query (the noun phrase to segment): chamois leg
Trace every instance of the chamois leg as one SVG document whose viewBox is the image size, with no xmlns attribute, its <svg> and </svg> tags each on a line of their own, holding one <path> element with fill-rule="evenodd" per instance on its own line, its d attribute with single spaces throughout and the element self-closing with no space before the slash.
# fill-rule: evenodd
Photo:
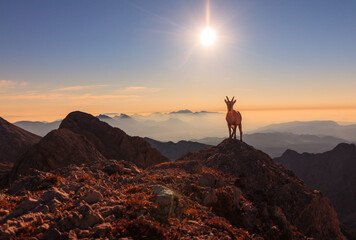
<svg viewBox="0 0 356 240">
<path fill-rule="evenodd" d="M 229 124 L 228 123 L 229 136 L 230 139 L 232 137 L 231 132 L 231 128 Z"/>
<path fill-rule="evenodd" d="M 233 135 L 234 139 L 236 139 L 236 135 L 237 125 L 233 125 Z"/>
<path fill-rule="evenodd" d="M 243 136 L 242 129 L 242 124 L 241 123 L 237 126 L 239 127 L 240 136 L 240 140 L 242 143 L 242 134 Z"/>
</svg>

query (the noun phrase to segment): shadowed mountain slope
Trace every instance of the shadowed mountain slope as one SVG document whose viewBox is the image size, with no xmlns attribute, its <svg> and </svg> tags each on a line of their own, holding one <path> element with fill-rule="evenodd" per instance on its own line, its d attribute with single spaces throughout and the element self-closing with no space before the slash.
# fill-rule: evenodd
<svg viewBox="0 0 356 240">
<path fill-rule="evenodd" d="M 85 136 L 92 142 L 102 155 L 109 159 L 122 159 L 133 162 L 139 167 L 144 168 L 163 162 L 168 161 L 168 159 L 160 154 L 158 150 L 152 148 L 146 141 L 139 137 L 134 137 L 128 136 L 125 132 L 118 128 L 112 127 L 108 124 L 89 114 L 77 111 L 76 111 L 67 115 L 67 116 L 62 122 L 59 128 L 60 129 L 66 128 L 74 132 Z"/>
<path fill-rule="evenodd" d="M 22 156 L 15 164 L 10 173 L 10 179 L 13 179 L 20 174 L 24 174 L 31 168 L 44 171 L 49 171 L 57 168 L 64 167 L 71 164 L 78 164 L 101 160 L 105 159 L 90 141 L 84 136 L 74 133 L 67 129 L 60 129 L 58 130 L 54 130 L 49 133 Z"/>
<path fill-rule="evenodd" d="M 38 136 L 16 126 L 8 122 L 0 117 L 0 163 L 12 163 L 16 161 L 22 154 L 28 150 L 31 146 L 40 141 L 41 137 Z"/>
<path fill-rule="evenodd" d="M 320 189 L 332 202 L 338 214 L 341 221 L 348 226 L 356 229 L 356 162 L 356 146 L 353 144 L 348 144 L 344 143 L 338 145 L 330 151 L 317 154 L 306 153 L 300 154 L 294 151 L 288 150 L 280 157 L 274 159 L 285 167 L 295 172 L 296 175 L 305 181 L 308 186 L 313 189 Z"/>
<path fill-rule="evenodd" d="M 338 217 L 329 201 L 321 192 L 315 191 L 311 191 L 301 180 L 296 177 L 292 171 L 286 169 L 274 161 L 266 154 L 244 143 L 237 141 L 226 139 L 217 146 L 207 148 L 194 153 L 190 153 L 179 160 L 199 160 L 204 166 L 215 169 L 231 176 L 234 181 L 234 185 L 242 191 L 242 195 L 249 201 L 251 205 L 241 209 L 234 209 L 226 205 L 216 209 L 215 213 L 219 215 L 224 215 L 229 221 L 246 229 L 250 232 L 261 232 L 267 236 L 275 228 L 274 239 L 296 239 L 296 230 L 308 237 L 313 237 L 317 239 L 342 239 L 344 238 L 340 230 Z"/>
<path fill-rule="evenodd" d="M 178 158 L 189 152 L 192 152 L 197 151 L 204 148 L 209 147 L 209 145 L 191 141 L 180 141 L 176 143 L 169 141 L 171 142 L 164 142 L 158 141 L 147 137 L 143 139 L 145 140 L 154 148 L 161 152 L 161 154 L 167 157 L 168 158 L 173 160 Z"/>
</svg>

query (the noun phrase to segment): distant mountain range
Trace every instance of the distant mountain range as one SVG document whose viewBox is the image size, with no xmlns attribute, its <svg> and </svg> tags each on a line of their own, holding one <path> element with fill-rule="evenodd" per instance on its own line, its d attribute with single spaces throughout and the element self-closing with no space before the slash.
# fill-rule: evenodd
<svg viewBox="0 0 356 240">
<path fill-rule="evenodd" d="M 172 160 L 176 159 L 190 152 L 194 152 L 210 146 L 210 145 L 189 141 L 180 141 L 176 143 L 169 141 L 171 142 L 165 142 L 157 141 L 153 139 L 145 137 L 144 140 L 145 140 L 154 148 L 161 152 L 161 154 Z"/>
<path fill-rule="evenodd" d="M 118 127 L 131 135 L 143 136 L 168 141 L 178 141 L 183 139 L 187 139 L 204 134 L 216 135 L 217 132 L 221 132 L 220 127 L 211 128 L 212 123 L 208 121 L 211 117 L 213 118 L 217 116 L 221 117 L 219 113 L 205 111 L 193 112 L 187 109 L 176 111 L 168 113 L 161 113 L 159 112 L 148 115 L 143 115 L 135 114 L 131 116 L 123 113 L 119 114 L 101 114 L 96 117 L 114 127 Z M 25 121 L 14 122 L 15 125 L 40 136 L 44 136 L 52 130 L 57 129 L 62 121 L 58 120 L 53 122 Z"/>
<path fill-rule="evenodd" d="M 30 121 L 18 121 L 13 124 L 28 131 L 35 134 L 40 136 L 44 136 L 51 131 L 58 128 L 61 122 L 61 120 L 56 120 L 58 121 L 50 122 Z"/>
<path fill-rule="evenodd" d="M 331 136 L 340 138 L 345 139 L 349 141 L 356 141 L 356 124 L 346 125 L 341 125 L 333 121 L 304 121 L 306 122 L 298 121 L 293 121 L 295 122 L 290 122 L 274 124 L 269 125 L 258 129 L 253 132 L 260 132 L 264 133 L 269 132 L 287 132 L 297 134 L 305 134 L 316 135 Z"/>
<path fill-rule="evenodd" d="M 331 200 L 340 219 L 344 224 L 356 230 L 356 149 L 356 145 L 343 143 L 338 145 L 330 151 L 316 154 L 308 153 L 300 154 L 292 150 L 288 150 L 280 157 L 274 159 L 275 161 L 280 163 L 285 167 L 293 171 L 299 177 L 304 180 L 307 185 L 311 188 L 321 190 Z"/>
<path fill-rule="evenodd" d="M 269 125 L 258 129 L 255 133 L 243 135 L 244 141 L 266 152 L 272 157 L 280 156 L 286 149 L 291 149 L 301 153 L 306 152 L 318 153 L 326 151 L 334 147 L 340 143 L 351 143 L 356 136 L 356 125 L 343 126 L 331 121 L 311 121 L 309 122 L 293 122 Z M 159 140 L 160 142 L 179 141 L 183 139 L 191 139 L 191 141 L 209 145 L 216 145 L 221 142 L 224 138 L 214 137 L 200 138 L 196 138 L 203 134 L 213 136 L 217 132 L 221 132 L 226 131 L 225 126 L 223 129 L 208 127 L 199 127 L 199 120 L 204 121 L 204 114 L 215 116 L 213 112 L 193 112 L 187 109 L 166 114 L 164 118 L 159 117 L 133 116 L 122 114 L 111 117 L 105 114 L 101 114 L 95 117 L 113 126 L 122 129 L 130 135 L 145 136 L 151 139 Z M 38 135 L 43 136 L 50 131 L 59 127 L 61 120 L 53 122 L 36 122 L 24 121 L 13 123 L 16 125 Z M 175 158 L 179 154 L 172 154 L 174 150 L 170 150 L 169 158 Z M 196 122 L 190 122 L 186 120 L 186 116 L 190 116 Z M 169 144 L 164 151 L 168 151 L 168 149 L 173 144 Z M 162 113 L 156 113 L 154 114 L 162 115 Z M 344 138 L 336 136 L 344 136 Z M 165 141 L 160 139 L 168 139 Z M 222 117 L 218 114 L 217 117 Z"/>
</svg>

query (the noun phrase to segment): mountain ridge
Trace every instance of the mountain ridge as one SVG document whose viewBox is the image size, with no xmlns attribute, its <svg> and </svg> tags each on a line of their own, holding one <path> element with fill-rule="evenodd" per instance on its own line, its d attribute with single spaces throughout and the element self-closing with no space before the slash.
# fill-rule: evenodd
<svg viewBox="0 0 356 240">
<path fill-rule="evenodd" d="M 10 123 L 4 119 L 0 117 L 0 163 L 12 163 L 16 161 L 19 156 L 28 150 L 31 146 L 40 141 L 41 137 L 27 131 L 15 125 Z"/>
<path fill-rule="evenodd" d="M 293 170 L 297 176 L 304 180 L 305 182 L 310 188 L 322 190 L 330 199 L 339 215 L 341 221 L 346 225 L 356 230 L 356 192 L 354 187 L 356 184 L 356 178 L 355 174 L 356 170 L 356 148 L 355 144 L 341 143 L 332 149 L 323 153 L 304 153 L 300 154 L 294 151 L 288 150 L 280 157 L 274 159 L 287 168 Z"/>
</svg>

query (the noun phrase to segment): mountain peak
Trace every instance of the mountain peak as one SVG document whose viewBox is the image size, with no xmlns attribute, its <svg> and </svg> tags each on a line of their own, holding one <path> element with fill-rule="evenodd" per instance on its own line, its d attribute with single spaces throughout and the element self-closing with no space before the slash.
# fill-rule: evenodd
<svg viewBox="0 0 356 240">
<path fill-rule="evenodd" d="M 188 109 L 183 109 L 185 110 L 181 110 L 170 112 L 170 114 L 189 114 L 194 113 Z"/>
<path fill-rule="evenodd" d="M 129 115 L 122 113 L 118 116 L 120 119 L 131 119 L 131 117 Z"/>
<path fill-rule="evenodd" d="M 145 141 L 141 138 L 128 136 L 125 132 L 118 128 L 115 128 L 93 116 L 83 112 L 77 111 L 69 114 L 67 116 L 62 122 L 59 128 L 66 128 L 78 134 L 86 136 L 104 156 L 109 159 L 123 159 L 134 163 L 140 167 L 145 168 L 154 164 L 160 163 L 169 160 L 158 152 L 158 150 L 154 149 Z"/>
<path fill-rule="evenodd" d="M 318 192 L 311 191 L 300 179 L 298 179 L 292 171 L 286 169 L 274 161 L 265 153 L 254 148 L 246 143 L 231 139 L 225 139 L 219 145 L 206 148 L 194 153 L 188 153 L 178 161 L 198 160 L 205 166 L 221 172 L 232 177 L 236 177 L 235 186 L 240 188 L 244 195 L 251 202 L 255 212 L 260 212 L 269 211 L 266 209 L 278 209 L 279 213 L 288 223 L 284 229 L 285 233 L 294 231 L 292 225 L 309 237 L 314 237 L 317 239 L 343 239 L 336 214 L 328 199 Z M 238 216 L 238 210 L 227 207 L 218 210 L 228 214 L 229 221 L 241 224 L 243 221 Z M 262 215 L 255 214 L 253 222 L 250 226 L 242 224 L 241 227 L 253 232 L 253 228 L 258 228 L 259 223 L 265 223 L 269 221 Z M 281 235 L 274 239 L 282 239 Z M 328 231 L 324 230 L 327 225 Z M 323 222 L 319 221 L 324 218 Z M 304 223 L 308 221 L 307 225 Z"/>
<path fill-rule="evenodd" d="M 104 114 L 99 114 L 101 115 L 95 116 L 99 119 L 110 119 L 112 118 Z"/>
<path fill-rule="evenodd" d="M 73 164 L 87 163 L 93 161 L 97 161 L 105 159 L 88 139 L 67 129 L 58 129 L 50 132 L 35 145 L 26 152 L 15 164 L 10 174 L 12 179 L 20 174 L 25 173 L 31 168 L 47 171 Z"/>
<path fill-rule="evenodd" d="M 347 143 L 342 143 L 338 144 L 333 150 L 330 151 L 345 151 L 356 150 L 356 145 L 352 143 L 351 144 Z"/>
</svg>

